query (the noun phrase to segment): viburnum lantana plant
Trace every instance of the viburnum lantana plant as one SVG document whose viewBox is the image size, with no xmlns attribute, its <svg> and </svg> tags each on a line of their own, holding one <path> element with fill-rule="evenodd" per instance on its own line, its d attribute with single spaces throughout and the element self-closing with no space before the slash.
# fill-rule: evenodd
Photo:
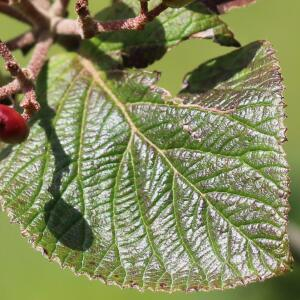
<svg viewBox="0 0 300 300">
<path fill-rule="evenodd" d="M 279 64 L 271 44 L 266 41 L 257 41 L 242 47 L 219 15 L 235 7 L 245 6 L 254 0 L 118 0 L 92 17 L 87 0 L 77 0 L 74 8 L 78 16 L 76 20 L 68 18 L 69 0 L 0 0 L 0 12 L 32 26 L 29 31 L 6 42 L 0 40 L 0 53 L 11 80 L 0 75 L 0 202 L 12 221 L 20 224 L 23 235 L 44 255 L 79 274 L 123 287 L 168 291 L 196 291 L 228 288 L 266 279 L 290 270 L 292 259 L 289 248 L 287 225 L 289 186 L 288 167 L 282 144 L 285 140 L 283 87 Z M 190 38 L 213 40 L 221 45 L 239 48 L 226 55 L 208 61 L 186 75 L 181 91 L 175 96 L 158 86 L 159 73 L 145 70 L 174 46 Z M 22 68 L 11 53 L 19 48 L 24 54 L 33 49 L 28 67 Z M 49 57 L 48 51 L 55 42 L 65 49 L 61 54 Z"/>
</svg>

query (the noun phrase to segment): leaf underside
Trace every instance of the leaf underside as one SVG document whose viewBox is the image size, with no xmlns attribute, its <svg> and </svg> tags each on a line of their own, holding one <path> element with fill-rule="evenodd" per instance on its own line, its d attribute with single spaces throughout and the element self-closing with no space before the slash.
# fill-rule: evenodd
<svg viewBox="0 0 300 300">
<path fill-rule="evenodd" d="M 53 57 L 40 76 L 37 86 L 42 110 L 34 121 L 28 141 L 19 146 L 5 148 L 0 153 L 0 187 L 1 201 L 11 220 L 21 224 L 22 232 L 32 244 L 50 258 L 80 274 L 124 287 L 170 291 L 180 290 L 191 291 L 229 288 L 268 278 L 282 273 L 290 268 L 291 261 L 287 233 L 288 193 L 288 166 L 281 144 L 284 140 L 282 82 L 277 61 L 268 42 L 255 42 L 232 53 L 202 65 L 186 77 L 184 87 L 178 97 L 171 97 L 169 93 L 155 85 L 159 75 L 144 71 L 98 71 L 89 60 L 77 55 L 69 54 Z"/>
</svg>

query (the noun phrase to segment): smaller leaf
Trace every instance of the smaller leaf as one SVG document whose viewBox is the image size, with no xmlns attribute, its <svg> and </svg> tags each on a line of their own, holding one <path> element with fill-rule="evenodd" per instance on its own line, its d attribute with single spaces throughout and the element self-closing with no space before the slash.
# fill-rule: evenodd
<svg viewBox="0 0 300 300">
<path fill-rule="evenodd" d="M 110 68 L 121 65 L 128 67 L 146 67 L 162 57 L 170 48 L 187 39 L 194 38 L 200 38 L 211 39 L 222 45 L 229 46 L 239 46 L 232 33 L 223 21 L 222 21 L 209 9 L 199 2 L 195 2 L 188 6 L 175 9 L 168 9 L 153 21 L 145 26 L 144 30 L 137 32 L 123 31 L 107 33 L 103 33 L 92 39 L 83 43 L 82 50 L 83 54 L 96 58 L 101 64 L 101 68 Z M 108 8 L 96 15 L 96 19 L 103 21 L 130 18 L 138 15 L 140 11 L 139 2 L 135 0 L 123 0 L 115 3 Z M 161 2 L 154 1 L 153 6 Z M 101 63 L 106 60 L 106 66 Z M 108 64 L 108 56 L 111 58 Z"/>
</svg>

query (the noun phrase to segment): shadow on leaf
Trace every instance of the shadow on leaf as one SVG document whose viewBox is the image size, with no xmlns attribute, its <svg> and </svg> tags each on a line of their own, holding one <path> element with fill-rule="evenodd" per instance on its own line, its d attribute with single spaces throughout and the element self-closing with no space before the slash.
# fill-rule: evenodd
<svg viewBox="0 0 300 300">
<path fill-rule="evenodd" d="M 261 46 L 261 42 L 254 42 L 245 47 L 229 53 L 229 54 L 210 60 L 205 63 L 201 65 L 196 69 L 187 75 L 185 82 L 186 88 L 180 92 L 183 93 L 190 93 L 195 94 L 204 93 L 209 91 L 213 89 L 220 84 L 224 83 L 232 78 L 238 73 L 249 66 L 253 60 Z"/>
<path fill-rule="evenodd" d="M 48 228 L 58 241 L 67 247 L 74 250 L 81 251 L 85 251 L 89 249 L 93 242 L 94 238 L 92 230 L 81 212 L 65 201 L 61 192 L 63 176 L 68 173 L 71 162 L 71 158 L 65 151 L 60 141 L 53 124 L 53 120 L 55 116 L 55 111 L 49 107 L 46 96 L 47 86 L 45 86 L 47 82 L 46 78 L 47 74 L 47 69 L 46 67 L 39 78 L 38 91 L 38 98 L 40 99 L 42 108 L 38 116 L 39 124 L 44 130 L 46 134 L 48 143 L 50 143 L 55 162 L 55 168 L 52 181 L 50 185 L 49 190 L 52 196 L 52 200 L 47 203 L 44 208 L 44 214 L 45 222 Z"/>
</svg>

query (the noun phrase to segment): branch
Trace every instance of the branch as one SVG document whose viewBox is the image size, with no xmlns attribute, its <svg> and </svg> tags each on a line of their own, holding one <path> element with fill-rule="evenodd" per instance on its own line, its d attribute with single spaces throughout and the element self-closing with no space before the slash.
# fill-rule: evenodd
<svg viewBox="0 0 300 300">
<path fill-rule="evenodd" d="M 48 10 L 51 6 L 51 2 L 48 0 L 31 0 L 35 6 L 38 6 L 44 10 Z"/>
<path fill-rule="evenodd" d="M 6 69 L 10 72 L 11 76 L 16 77 L 20 84 L 21 85 L 26 85 L 28 80 L 27 76 L 25 73 L 18 64 L 12 55 L 7 45 L 0 40 L 0 54 L 5 62 Z"/>
<path fill-rule="evenodd" d="M 6 43 L 7 47 L 12 51 L 19 49 L 23 49 L 31 46 L 35 43 L 36 39 L 36 34 L 32 31 L 28 31 L 30 32 L 27 32 L 18 36 L 7 42 Z"/>
<path fill-rule="evenodd" d="M 32 25 L 31 24 L 30 20 L 16 9 L 10 6 L 6 3 L 0 1 L 0 12 L 6 15 L 24 23 L 28 24 Z"/>
<path fill-rule="evenodd" d="M 76 3 L 75 10 L 79 17 L 78 21 L 82 31 L 82 37 L 86 38 L 90 38 L 94 36 L 97 31 L 97 24 L 91 16 L 88 6 L 88 0 L 77 0 Z"/>
<path fill-rule="evenodd" d="M 55 16 L 64 16 L 66 12 L 66 10 L 69 4 L 69 0 L 56 0 L 53 4 L 51 8 L 51 13 Z"/>
<path fill-rule="evenodd" d="M 20 13 L 22 13 L 25 17 L 29 19 L 34 26 L 41 29 L 42 28 L 49 28 L 50 24 L 50 19 L 47 13 L 40 8 L 32 2 L 29 0 L 10 0 L 12 6 L 18 9 Z"/>
<path fill-rule="evenodd" d="M 31 71 L 33 76 L 33 80 L 37 80 L 36 79 L 45 63 L 47 60 L 49 49 L 53 43 L 53 37 L 48 35 L 49 34 L 45 34 L 40 37 L 38 42 L 37 43 L 33 52 L 32 57 L 28 65 L 28 67 Z"/>
<path fill-rule="evenodd" d="M 141 13 L 140 15 L 136 17 L 123 20 L 107 22 L 97 22 L 97 26 L 98 32 L 116 31 L 121 30 L 142 30 L 146 24 L 147 23 L 153 21 L 154 18 L 160 15 L 163 11 L 167 9 L 167 6 L 162 3 L 153 9 L 145 13 Z"/>
<path fill-rule="evenodd" d="M 76 0 L 76 11 L 78 15 L 78 20 L 71 20 L 62 18 L 66 10 L 70 0 L 55 0 L 48 12 L 42 9 L 48 7 L 50 2 L 47 0 L 0 0 L 1 7 L 5 6 L 9 11 L 14 13 L 15 18 L 19 12 L 27 21 L 27 17 L 35 28 L 31 31 L 23 34 L 9 41 L 7 44 L 1 43 L 0 55 L 4 58 L 8 70 L 15 79 L 8 84 L 0 88 L 0 99 L 6 98 L 22 91 L 25 95 L 24 99 L 21 105 L 24 109 L 23 117 L 28 120 L 33 113 L 39 109 L 39 105 L 37 102 L 33 83 L 36 79 L 46 61 L 47 57 L 48 51 L 53 42 L 54 37 L 58 37 L 67 35 L 85 38 L 89 38 L 101 32 L 117 31 L 122 30 L 139 30 L 143 29 L 146 23 L 150 22 L 168 7 L 162 3 L 151 10 L 148 10 L 148 5 L 146 0 L 140 0 L 141 6 L 141 11 L 139 15 L 133 18 L 128 19 L 104 22 L 100 22 L 92 18 L 88 6 L 88 0 Z M 23 49 L 34 44 L 38 40 L 31 59 L 28 65 L 27 69 L 21 69 L 14 59 L 10 51 L 17 49 Z"/>
<path fill-rule="evenodd" d="M 63 19 L 58 20 L 53 26 L 53 30 L 56 34 L 65 35 L 75 35 L 80 36 L 83 38 L 90 38 L 94 36 L 98 33 L 125 30 L 142 30 L 146 23 L 150 22 L 156 17 L 162 13 L 163 11 L 167 9 L 167 6 L 162 3 L 157 6 L 153 9 L 149 11 L 145 10 L 145 7 L 137 17 L 121 20 L 112 21 L 104 22 L 95 21 L 91 16 L 88 7 L 88 0 L 77 0 L 76 5 L 76 11 L 79 16 L 79 22 L 75 20 Z"/>
<path fill-rule="evenodd" d="M 30 72 L 27 70 L 23 70 L 18 64 L 12 55 L 6 44 L 0 41 L 0 54 L 5 62 L 6 69 L 10 72 L 11 76 L 16 77 L 15 81 L 16 80 L 20 87 L 23 91 L 25 95 L 24 100 L 22 107 L 24 108 L 23 117 L 26 120 L 28 120 L 34 111 L 38 111 L 40 108 L 40 106 L 36 100 L 36 95 L 33 84 L 30 77 Z"/>
<path fill-rule="evenodd" d="M 141 10 L 141 14 L 147 14 L 148 12 L 148 1 L 140 0 Z"/>
<path fill-rule="evenodd" d="M 4 99 L 20 92 L 21 90 L 21 88 L 19 82 L 17 80 L 13 80 L 13 81 L 9 83 L 4 86 L 0 87 L 0 100 L 3 99 Z"/>
</svg>

